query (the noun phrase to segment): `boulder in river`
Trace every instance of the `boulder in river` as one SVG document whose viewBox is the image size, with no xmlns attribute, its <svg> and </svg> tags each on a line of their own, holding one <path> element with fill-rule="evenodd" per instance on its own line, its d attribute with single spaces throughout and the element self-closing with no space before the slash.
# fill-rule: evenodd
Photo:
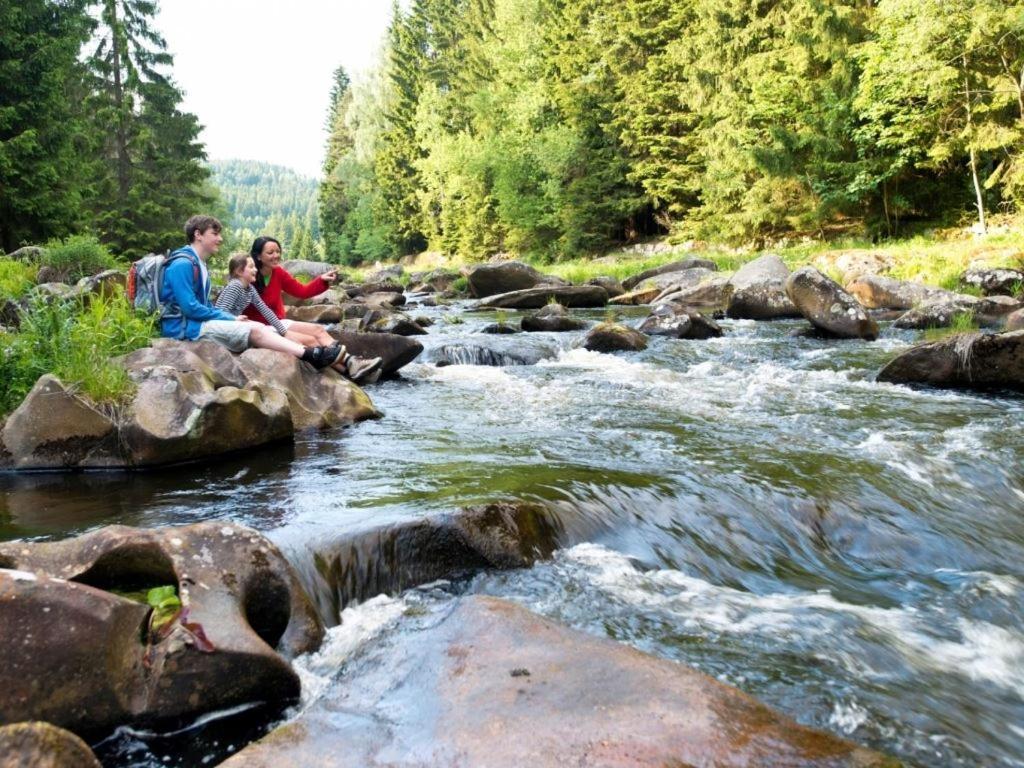
<svg viewBox="0 0 1024 768">
<path fill-rule="evenodd" d="M 493 295 L 480 301 L 478 307 L 483 308 L 533 309 L 542 307 L 553 301 L 567 307 L 592 308 L 605 306 L 608 302 L 608 295 L 602 287 L 594 285 L 573 286 L 546 285 L 537 287 Z"/>
<path fill-rule="evenodd" d="M 459 342 L 443 345 L 432 351 L 432 359 L 439 368 L 454 365 L 476 365 L 497 367 L 531 365 L 553 356 L 555 352 L 534 345 L 508 344 L 500 343 L 509 338 L 504 335 L 489 336 L 487 343 Z"/>
<path fill-rule="evenodd" d="M 637 327 L 640 332 L 654 336 L 665 336 L 678 339 L 705 339 L 723 336 L 722 327 L 713 320 L 685 306 L 662 304 L 655 308 L 652 313 Z"/>
<path fill-rule="evenodd" d="M 674 272 L 681 272 L 697 268 L 715 272 L 718 268 L 716 263 L 708 259 L 692 258 L 687 258 L 643 271 L 622 281 L 622 286 L 628 291 L 632 290 L 644 281 L 650 278 Z"/>
<path fill-rule="evenodd" d="M 46 722 L 17 722 L 0 727 L 0 768 L 102 768 L 89 746 L 75 734 Z"/>
<path fill-rule="evenodd" d="M 702 267 L 694 267 L 689 269 L 660 274 L 647 278 L 626 293 L 619 295 L 608 303 L 616 305 L 636 305 L 649 304 L 657 300 L 660 296 L 696 287 L 713 276 L 714 272 Z"/>
<path fill-rule="evenodd" d="M 311 278 L 318 277 L 337 268 L 333 265 L 323 262 L 298 259 L 289 260 L 283 261 L 280 266 L 294 276 L 303 276 Z"/>
<path fill-rule="evenodd" d="M 697 310 L 705 310 L 711 312 L 725 311 L 729 304 L 733 289 L 731 282 L 726 276 L 715 275 L 694 286 L 670 286 L 662 291 L 651 303 L 655 305 L 670 304 L 688 307 Z"/>
<path fill-rule="evenodd" d="M 470 296 L 477 298 L 482 298 L 532 288 L 542 284 L 555 285 L 565 285 L 564 281 L 542 274 L 531 266 L 518 261 L 500 261 L 500 262 L 480 264 L 470 268 L 466 274 Z"/>
<path fill-rule="evenodd" d="M 423 344 L 411 337 L 386 333 L 363 333 L 332 328 L 329 332 L 337 340 L 344 344 L 348 352 L 354 355 L 367 358 L 382 357 L 381 370 L 382 378 L 396 374 L 401 368 L 415 360 L 423 351 Z"/>
<path fill-rule="evenodd" d="M 324 588 L 315 591 L 320 602 L 320 615 L 337 616 L 351 602 L 363 602 L 381 593 L 396 595 L 404 590 L 442 579 L 451 580 L 467 577 L 485 569 L 509 569 L 527 567 L 539 559 L 548 558 L 559 545 L 563 526 L 557 514 L 541 504 L 519 501 L 503 501 L 461 509 L 457 511 L 335 536 L 323 536 L 311 545 L 317 567 L 306 575 L 307 580 L 323 583 Z"/>
<path fill-rule="evenodd" d="M 743 265 L 730 279 L 732 291 L 726 313 L 728 317 L 739 319 L 767 320 L 798 317 L 802 315 L 786 293 L 785 284 L 789 276 L 789 269 L 778 255 L 768 253 Z"/>
<path fill-rule="evenodd" d="M 342 319 L 343 311 L 341 305 L 335 304 L 312 304 L 297 306 L 286 306 L 285 311 L 286 318 L 294 321 L 314 323 L 336 323 Z"/>
<path fill-rule="evenodd" d="M 813 267 L 808 266 L 793 272 L 785 282 L 786 294 L 807 320 L 820 330 L 838 338 L 859 338 L 874 341 L 878 336 L 878 325 L 867 313 L 860 303 L 835 282 Z"/>
<path fill-rule="evenodd" d="M 289 563 L 271 542 L 252 529 L 225 522 L 210 522 L 175 528 L 145 529 L 112 526 L 60 542 L 7 542 L 0 545 L 0 598 L 0 649 L 6 661 L 0 668 L 0 722 L 38 718 L 79 733 L 98 733 L 120 725 L 175 720 L 255 701 L 279 702 L 297 698 L 300 684 L 287 659 L 318 648 L 324 627 Z M 172 588 L 179 604 L 169 603 L 164 622 L 154 619 L 144 593 L 154 588 Z"/>
<path fill-rule="evenodd" d="M 582 330 L 587 327 L 587 322 L 570 316 L 567 309 L 560 304 L 547 304 L 534 314 L 523 317 L 520 323 L 521 330 L 529 332 L 562 332 Z"/>
<path fill-rule="evenodd" d="M 447 613 L 399 617 L 397 629 L 349 656 L 338 679 L 300 715 L 226 761 L 221 768 L 276 768 L 283 765 L 315 765 L 330 768 L 382 765 L 488 766 L 494 768 L 585 766 L 662 766 L 895 768 L 899 762 L 826 732 L 803 726 L 732 687 L 685 666 L 651 656 L 612 640 L 572 630 L 506 600 L 472 595 L 458 600 Z"/>
<path fill-rule="evenodd" d="M 970 267 L 961 277 L 962 282 L 980 289 L 983 294 L 987 296 L 1000 295 L 1011 296 L 1024 294 L 1024 272 L 1018 269 L 979 267 Z"/>
<path fill-rule="evenodd" d="M 1006 296 L 977 297 L 963 294 L 949 294 L 917 306 L 899 317 L 894 324 L 897 328 L 921 330 L 931 328 L 940 328 L 952 326 L 958 316 L 967 316 L 975 323 L 982 326 L 996 327 L 1003 324 L 1007 315 L 1021 308 L 1022 304 L 1019 300 Z"/>
<path fill-rule="evenodd" d="M 1019 309 L 1006 316 L 1004 330 L 1009 331 L 1024 330 L 1024 309 Z"/>
<path fill-rule="evenodd" d="M 855 297 L 861 305 L 868 309 L 883 309 L 906 310 L 927 302 L 951 296 L 949 291 L 920 284 L 876 275 L 857 277 L 846 285 L 846 291 Z"/>
<path fill-rule="evenodd" d="M 644 334 L 628 326 L 609 322 L 603 322 L 596 326 L 586 335 L 583 345 L 585 349 L 596 352 L 637 351 L 647 349 L 647 339 Z"/>
<path fill-rule="evenodd" d="M 1024 330 L 993 334 L 979 333 L 954 334 L 942 340 L 917 345 L 902 353 L 886 365 L 878 375 L 878 381 L 905 384 L 920 384 L 948 388 L 987 389 L 1001 388 L 1024 391 Z"/>
<path fill-rule="evenodd" d="M 372 309 L 361 317 L 359 327 L 360 331 L 368 333 L 382 333 L 405 336 L 424 335 L 428 332 L 406 314 L 398 311 L 381 308 Z"/>
<path fill-rule="evenodd" d="M 610 276 L 598 276 L 588 280 L 586 284 L 599 286 L 604 288 L 610 299 L 627 292 L 619 280 Z"/>
</svg>

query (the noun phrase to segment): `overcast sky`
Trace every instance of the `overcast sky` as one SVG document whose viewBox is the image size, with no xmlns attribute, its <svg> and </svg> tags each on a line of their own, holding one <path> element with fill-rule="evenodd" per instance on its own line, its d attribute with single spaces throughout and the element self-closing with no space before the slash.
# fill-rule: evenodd
<svg viewBox="0 0 1024 768">
<path fill-rule="evenodd" d="M 282 2 L 243 0 L 163 0 L 155 27 L 164 35 L 174 59 L 173 76 L 185 94 L 184 109 L 197 115 L 204 128 L 202 135 L 210 159 L 253 159 L 284 165 L 310 176 L 319 176 L 326 136 L 324 125 L 334 69 L 341 64 L 352 78 L 367 70 L 376 60 L 390 17 L 390 0 L 289 0 Z"/>
</svg>

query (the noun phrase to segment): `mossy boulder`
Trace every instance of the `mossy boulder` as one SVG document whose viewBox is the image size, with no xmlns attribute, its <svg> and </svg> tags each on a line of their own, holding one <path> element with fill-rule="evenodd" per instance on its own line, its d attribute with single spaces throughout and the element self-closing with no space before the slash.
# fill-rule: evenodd
<svg viewBox="0 0 1024 768">
<path fill-rule="evenodd" d="M 583 345 L 585 349 L 597 352 L 638 351 L 646 349 L 648 342 L 644 334 L 630 327 L 616 323 L 604 322 L 596 326 L 586 335 Z"/>
</svg>

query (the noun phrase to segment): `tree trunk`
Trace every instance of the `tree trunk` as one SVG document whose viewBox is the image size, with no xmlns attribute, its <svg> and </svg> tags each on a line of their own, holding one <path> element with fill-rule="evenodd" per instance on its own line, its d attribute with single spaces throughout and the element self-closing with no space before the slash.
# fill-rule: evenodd
<svg viewBox="0 0 1024 768">
<path fill-rule="evenodd" d="M 972 178 L 975 191 L 979 225 L 982 233 L 987 232 L 982 189 L 978 173 L 976 153 L 973 144 L 969 144 L 969 155 Z M 966 119 L 969 134 L 972 127 L 972 118 L 971 95 L 968 71 L 967 58 L 966 53 L 962 55 L 965 89 Z"/>
<path fill-rule="evenodd" d="M 118 189 L 119 193 L 119 203 L 123 206 L 127 204 L 130 180 L 130 159 L 128 149 L 128 110 L 122 77 L 122 65 L 126 52 L 122 49 L 123 37 L 119 28 L 117 9 L 117 0 L 107 0 L 106 4 L 107 8 L 111 33 L 112 63 L 114 82 L 114 97 L 117 113 L 116 144 Z"/>
</svg>

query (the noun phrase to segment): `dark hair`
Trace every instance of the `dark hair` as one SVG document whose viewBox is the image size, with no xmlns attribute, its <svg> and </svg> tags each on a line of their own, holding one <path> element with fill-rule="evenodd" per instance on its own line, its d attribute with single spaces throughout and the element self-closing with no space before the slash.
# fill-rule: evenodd
<svg viewBox="0 0 1024 768">
<path fill-rule="evenodd" d="M 232 278 L 236 272 L 245 267 L 246 263 L 252 257 L 247 253 L 239 252 L 232 254 L 228 262 L 228 277 Z"/>
<path fill-rule="evenodd" d="M 265 245 L 269 242 L 275 243 L 279 248 L 283 250 L 280 242 L 275 238 L 268 236 L 260 236 L 255 239 L 250 250 L 250 255 L 254 262 L 257 269 L 256 288 L 257 292 L 262 294 L 266 284 L 265 278 L 262 273 L 263 265 L 261 255 Z"/>
<path fill-rule="evenodd" d="M 194 215 L 188 219 L 184 226 L 184 232 L 189 245 L 193 242 L 197 233 L 203 233 L 212 228 L 216 233 L 220 233 L 222 229 L 222 225 L 220 221 L 212 216 L 204 215 Z"/>
</svg>

